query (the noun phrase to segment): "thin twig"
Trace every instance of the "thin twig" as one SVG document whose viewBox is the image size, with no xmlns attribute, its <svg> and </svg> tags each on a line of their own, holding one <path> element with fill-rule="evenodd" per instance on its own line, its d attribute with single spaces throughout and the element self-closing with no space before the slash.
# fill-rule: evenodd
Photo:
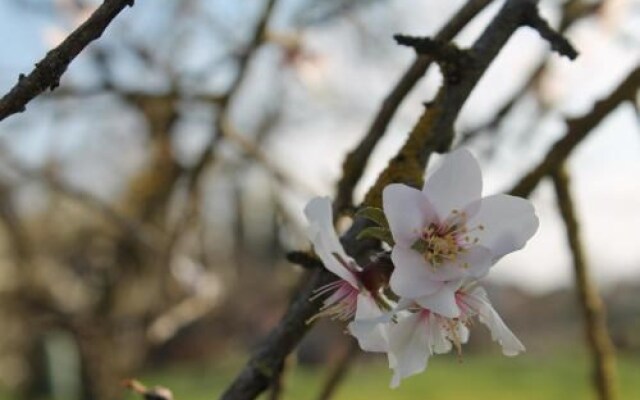
<svg viewBox="0 0 640 400">
<path fill-rule="evenodd" d="M 271 160 L 257 144 L 236 130 L 228 120 L 222 121 L 221 129 L 221 133 L 230 141 L 237 145 L 246 155 L 256 162 L 268 173 L 269 173 L 278 184 L 294 189 L 299 189 L 304 195 L 315 195 L 319 192 L 307 182 L 300 180 L 289 174 L 271 161 Z"/>
<path fill-rule="evenodd" d="M 529 8 L 528 15 L 526 19 L 528 25 L 537 31 L 541 37 L 548 41 L 554 51 L 572 60 L 578 57 L 578 53 L 572 45 L 562 34 L 551 27 L 545 19 L 543 19 L 535 8 Z"/>
<path fill-rule="evenodd" d="M 102 5 L 98 7 L 90 17 L 67 37 L 60 45 L 48 52 L 46 56 L 38 63 L 29 75 L 20 75 L 17 84 L 5 95 L 0 100 L 0 121 L 13 114 L 23 112 L 28 103 L 47 89 L 53 90 L 58 86 L 61 77 L 69 65 L 89 43 L 99 38 L 108 26 L 125 7 L 133 5 L 134 0 L 105 0 Z"/>
<path fill-rule="evenodd" d="M 529 90 L 537 84 L 546 73 L 549 63 L 547 60 L 541 60 L 524 84 L 517 89 L 511 96 L 509 100 L 500 107 L 491 120 L 476 127 L 469 129 L 461 134 L 457 146 L 463 145 L 474 139 L 484 132 L 496 132 L 497 127 L 522 99 Z M 582 0 L 571 0 L 563 5 L 562 21 L 559 24 L 558 32 L 564 34 L 573 24 L 590 15 L 598 11 L 602 6 L 603 2 L 587 3 Z"/>
<path fill-rule="evenodd" d="M 126 100 L 139 103 L 148 100 L 172 102 L 182 101 L 191 102 L 201 102 L 215 105 L 224 101 L 224 96 L 213 93 L 187 93 L 173 89 L 173 90 L 161 92 L 153 92 L 121 87 L 115 87 L 110 84 L 88 88 L 78 88 L 68 85 L 64 85 L 53 92 L 44 94 L 42 98 L 53 98 L 57 99 L 62 98 L 69 98 L 74 99 L 97 96 L 109 96 L 109 95 L 121 97 Z"/>
<path fill-rule="evenodd" d="M 605 308 L 595 285 L 592 281 L 580 237 L 580 231 L 574 204 L 570 190 L 570 181 L 568 172 L 562 166 L 551 174 L 557 197 L 558 206 L 566 228 L 568 241 L 573 260 L 575 275 L 575 284 L 578 290 L 579 300 L 584 318 L 584 328 L 588 346 L 591 353 L 593 365 L 593 380 L 600 400 L 614 400 L 619 397 L 616 380 L 616 367 L 614 349 L 607 329 Z"/>
<path fill-rule="evenodd" d="M 200 158 L 188 173 L 187 185 L 190 192 L 193 192 L 201 175 L 203 174 L 207 166 L 213 162 L 215 155 L 215 150 L 220 141 L 224 138 L 223 129 L 223 124 L 229 117 L 230 106 L 237 95 L 241 86 L 248 74 L 249 67 L 258 50 L 265 41 L 269 21 L 273 12 L 277 0 L 269 0 L 255 27 L 251 41 L 238 60 L 238 70 L 227 91 L 219 100 L 219 107 L 214 130 L 213 135 Z"/>
<path fill-rule="evenodd" d="M 635 101 L 636 94 L 640 88 L 640 66 L 637 66 L 621 83 L 611 94 L 595 103 L 593 109 L 588 113 L 580 117 L 566 120 L 568 130 L 564 137 L 557 141 L 541 162 L 526 175 L 511 189 L 510 194 L 522 197 L 528 197 L 533 190 L 543 178 L 559 168 L 578 144 L 607 116 L 624 101 Z"/>
</svg>

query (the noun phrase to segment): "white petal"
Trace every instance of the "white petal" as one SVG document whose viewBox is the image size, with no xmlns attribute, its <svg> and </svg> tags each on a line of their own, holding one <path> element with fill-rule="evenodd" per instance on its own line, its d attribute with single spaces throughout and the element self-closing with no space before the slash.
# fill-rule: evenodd
<svg viewBox="0 0 640 400">
<path fill-rule="evenodd" d="M 438 220 L 434 210 L 423 193 L 417 189 L 403 184 L 391 184 L 386 186 L 383 192 L 383 209 L 388 221 L 391 232 L 396 243 L 409 247 L 418 239 L 422 230 L 429 222 Z"/>
<path fill-rule="evenodd" d="M 420 297 L 415 300 L 420 306 L 432 312 L 448 318 L 457 318 L 460 314 L 460 310 L 456 302 L 455 291 L 461 286 L 462 280 L 460 280 L 450 283 L 444 284 L 440 290 L 432 295 Z"/>
<path fill-rule="evenodd" d="M 429 272 L 429 267 L 419 253 L 411 249 L 396 245 L 392 250 L 391 256 L 394 266 L 390 281 L 391 289 L 398 295 L 403 297 L 412 298 L 428 295 L 434 293 L 442 287 L 443 283 L 432 279 L 432 277 Z"/>
<path fill-rule="evenodd" d="M 462 254 L 459 262 L 466 266 L 466 276 L 479 279 L 487 275 L 490 268 L 493 264 L 493 253 L 488 249 L 482 246 L 475 246 L 468 249 Z"/>
<path fill-rule="evenodd" d="M 423 191 L 434 207 L 441 220 L 444 220 L 450 214 L 453 209 L 462 210 L 475 201 L 480 199 L 482 191 L 482 178 L 479 164 L 471 153 L 464 149 L 459 149 L 447 155 L 438 169 L 426 180 Z"/>
<path fill-rule="evenodd" d="M 439 354 L 443 354 L 449 352 L 452 348 L 452 344 L 447 338 L 447 332 L 440 320 L 440 318 L 434 314 L 430 314 L 428 318 L 427 325 L 427 329 L 429 341 L 429 347 L 433 353 Z"/>
<path fill-rule="evenodd" d="M 378 307 L 373 299 L 367 294 L 358 294 L 357 309 L 354 321 L 348 325 L 349 332 L 357 339 L 360 346 L 364 351 L 377 352 L 386 352 L 388 349 L 387 334 L 387 324 L 391 317 L 386 318 L 382 311 Z"/>
<path fill-rule="evenodd" d="M 419 313 L 416 313 L 399 317 L 398 322 L 389 326 L 389 352 L 390 364 L 394 370 L 394 374 L 391 383 L 392 388 L 397 387 L 401 379 L 421 372 L 425 370 L 427 366 L 427 362 L 430 354 L 428 344 L 428 333 L 424 324 L 426 319 Z"/>
<path fill-rule="evenodd" d="M 320 258 L 327 269 L 352 285 L 353 287 L 358 288 L 358 283 L 356 277 L 337 260 L 334 254 L 338 255 L 346 262 L 350 262 L 355 263 L 351 257 L 347 256 L 338 238 L 333 225 L 331 202 L 328 197 L 316 197 L 307 204 L 304 211 L 309 223 L 307 234 L 314 247 L 314 250 Z"/>
<path fill-rule="evenodd" d="M 480 203 L 479 211 L 469 220 L 467 227 L 482 225 L 484 229 L 474 231 L 474 235 L 478 238 L 481 245 L 491 250 L 495 260 L 509 253 L 522 248 L 538 229 L 539 222 L 531 202 L 525 199 L 502 194 L 485 197 Z"/>
<path fill-rule="evenodd" d="M 489 301 L 486 291 L 482 288 L 478 287 L 469 294 L 462 296 L 462 300 L 472 309 L 477 312 L 479 320 L 489 328 L 493 340 L 498 342 L 502 346 L 503 354 L 507 356 L 514 356 L 526 350 L 524 346 L 519 340 L 509 329 L 498 314 L 494 309 Z"/>
<path fill-rule="evenodd" d="M 395 312 L 404 311 L 402 310 L 407 310 L 413 306 L 415 305 L 415 303 L 414 299 L 412 299 L 404 297 L 400 297 L 397 302 L 393 310 Z"/>
<path fill-rule="evenodd" d="M 316 197 L 309 201 L 304 210 L 304 212 L 310 224 L 309 230 L 316 234 L 320 231 L 323 236 L 324 244 L 333 252 L 345 257 L 346 255 L 333 226 L 333 217 L 331 201 L 329 197 Z M 313 240 L 311 236 L 309 240 Z"/>
</svg>

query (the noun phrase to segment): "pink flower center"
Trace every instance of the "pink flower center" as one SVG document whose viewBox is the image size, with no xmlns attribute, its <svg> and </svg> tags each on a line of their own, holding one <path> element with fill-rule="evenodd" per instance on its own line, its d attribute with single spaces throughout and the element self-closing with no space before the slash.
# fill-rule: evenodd
<svg viewBox="0 0 640 400">
<path fill-rule="evenodd" d="M 466 213 L 453 210 L 448 218 L 442 223 L 432 222 L 420 232 L 420 237 L 414 244 L 412 248 L 422 254 L 426 262 L 435 268 L 437 268 L 445 264 L 454 263 L 458 260 L 461 254 L 465 253 L 468 248 L 477 243 L 479 239 L 470 235 L 474 230 L 483 230 L 484 228 L 481 224 L 471 229 L 467 228 L 467 217 Z M 463 267 L 468 267 L 468 263 L 464 262 Z"/>
<path fill-rule="evenodd" d="M 359 293 L 358 289 L 354 287 L 347 281 L 341 279 L 320 287 L 316 290 L 314 296 L 309 300 L 313 300 L 320 296 L 331 293 L 324 301 L 319 313 L 314 316 L 307 322 L 311 322 L 320 317 L 328 316 L 332 318 L 344 321 L 351 319 L 355 314 L 357 307 L 357 297 Z"/>
</svg>

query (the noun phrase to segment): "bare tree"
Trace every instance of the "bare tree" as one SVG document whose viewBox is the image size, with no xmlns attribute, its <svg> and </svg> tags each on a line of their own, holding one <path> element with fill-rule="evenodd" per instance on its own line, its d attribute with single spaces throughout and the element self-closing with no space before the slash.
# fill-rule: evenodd
<svg viewBox="0 0 640 400">
<path fill-rule="evenodd" d="M 272 25 L 281 2 L 270 0 L 238 30 L 215 20 L 209 24 L 225 45 L 221 58 L 234 64 L 221 89 L 213 92 L 192 87 L 221 61 L 216 58 L 193 77 L 181 74 L 173 64 L 160 62 L 151 47 L 131 40 L 123 49 L 151 71 L 160 71 L 167 84 L 163 90 L 143 90 L 119 84 L 111 65 L 112 48 L 88 45 L 99 38 L 133 0 L 105 0 L 90 17 L 49 53 L 0 100 L 0 121 L 26 110 L 30 102 L 48 89 L 55 90 L 70 63 L 83 52 L 89 53 L 98 67 L 101 83 L 90 89 L 63 85 L 46 97 L 54 104 L 68 98 L 81 99 L 104 96 L 121 105 L 141 122 L 146 158 L 135 172 L 123 180 L 123 189 L 109 200 L 71 185 L 53 162 L 42 169 L 26 165 L 2 145 L 0 158 L 5 169 L 0 180 L 0 214 L 11 248 L 12 289 L 0 292 L 5 301 L 2 312 L 20 328 L 13 336 L 14 350 L 30 358 L 31 371 L 25 385 L 24 396 L 48 395 L 43 348 L 49 332 L 61 331 L 72 338 L 79 354 L 82 398 L 104 400 L 119 398 L 121 388 L 116 383 L 140 370 L 154 350 L 172 338 L 176 332 L 210 314 L 222 301 L 235 302 L 233 296 L 218 296 L 226 287 L 232 290 L 276 275 L 263 266 L 276 263 L 283 247 L 278 239 L 269 243 L 271 253 L 257 262 L 248 258 L 247 201 L 251 196 L 243 184 L 256 166 L 266 178 L 269 195 L 262 212 L 269 215 L 269 236 L 277 237 L 296 230 L 280 191 L 293 190 L 307 194 L 315 190 L 273 160 L 265 144 L 278 128 L 282 111 L 280 99 L 271 99 L 272 105 L 258 114 L 253 132 L 243 132 L 245 122 L 236 116 L 252 87 L 260 54 L 272 46 L 280 52 L 274 70 L 305 52 L 299 35 L 278 35 Z M 492 1 L 468 0 L 433 37 L 395 36 L 396 42 L 417 54 L 384 99 L 360 142 L 345 158 L 333 205 L 336 216 L 353 216 L 352 224 L 341 239 L 348 253 L 360 262 L 381 249 L 379 241 L 357 237 L 370 223 L 353 212 L 361 207 L 380 206 L 382 188 L 395 181 L 419 187 L 432 154 L 447 152 L 456 144 L 483 137 L 495 147 L 499 143 L 491 133 L 545 73 L 545 59 L 488 124 L 460 133 L 455 124 L 465 103 L 510 38 L 521 29 L 534 29 L 556 54 L 573 60 L 579 54 L 563 34 L 572 23 L 600 11 L 601 3 L 570 1 L 563 3 L 563 19 L 556 30 L 539 14 L 537 0 L 507 0 L 471 46 L 461 48 L 452 41 Z M 527 198 L 544 178 L 553 177 L 566 226 L 585 314 L 587 336 L 594 354 L 595 384 L 601 399 L 616 399 L 613 357 L 600 302 L 584 269 L 576 225 L 564 176 L 559 171 L 573 150 L 608 115 L 624 102 L 634 102 L 640 83 L 638 67 L 615 90 L 583 116 L 566 120 L 567 133 L 548 150 L 544 159 L 512 188 L 511 194 Z M 287 259 L 306 268 L 299 283 L 285 287 L 295 292 L 281 320 L 264 339 L 220 398 L 228 400 L 254 399 L 271 387 L 272 398 L 280 398 L 284 390 L 288 358 L 313 326 L 309 319 L 319 311 L 320 300 L 309 301 L 314 290 L 334 279 L 317 258 L 305 252 L 291 252 Z M 357 206 L 353 195 L 375 150 L 403 101 L 432 66 L 438 66 L 443 80 L 435 98 L 428 102 L 399 150 Z M 190 110 L 206 109 L 207 138 L 195 158 L 185 163 L 176 148 L 176 137 Z M 49 190 L 51 208 L 29 216 L 17 210 L 15 196 L 23 182 L 33 182 Z M 212 185 L 231 180 L 229 220 L 227 226 L 209 224 Z M 333 2 L 324 7 L 308 8 L 307 23 L 322 21 L 377 2 Z M 320 398 L 330 398 L 356 354 L 353 344 L 344 354 L 327 381 Z M 216 240 L 230 240 L 236 267 L 225 270 L 221 247 L 210 250 Z M 177 14 L 199 13 L 202 2 L 188 1 L 179 5 Z"/>
</svg>

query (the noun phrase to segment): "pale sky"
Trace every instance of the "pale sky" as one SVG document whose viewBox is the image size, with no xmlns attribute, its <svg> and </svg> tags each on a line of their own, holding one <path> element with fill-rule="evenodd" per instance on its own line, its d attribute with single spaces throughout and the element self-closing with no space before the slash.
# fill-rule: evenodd
<svg viewBox="0 0 640 400">
<path fill-rule="evenodd" d="M 430 34 L 461 1 L 407 1 L 394 0 L 360 11 L 352 20 L 342 19 L 307 30 L 304 37 L 308 51 L 316 56 L 315 61 L 285 72 L 293 83 L 287 85 L 283 104 L 296 112 L 286 118 L 279 133 L 268 145 L 275 162 L 325 195 L 333 192 L 344 156 L 362 136 L 384 96 L 413 57 L 410 50 L 395 46 L 391 38 L 393 33 Z M 543 83 L 549 100 L 560 107 L 562 114 L 548 116 L 525 143 L 520 135 L 525 127 L 520 120 L 508 121 L 500 132 L 502 143 L 493 162 L 484 166 L 486 195 L 504 189 L 539 160 L 548 146 L 564 132 L 560 122 L 563 115 L 580 115 L 589 109 L 595 99 L 609 92 L 640 59 L 640 0 L 613 0 L 606 12 L 605 24 L 586 20 L 568 33 L 582 55 L 573 63 L 554 55 L 551 78 Z M 635 229 L 640 226 L 640 125 L 633 109 L 628 105 L 616 111 L 574 152 L 569 164 L 574 180 L 573 188 L 583 229 L 583 236 L 594 274 L 604 282 L 631 278 L 640 279 L 640 235 Z M 495 267 L 492 278 L 535 290 L 546 290 L 570 284 L 572 278 L 562 225 L 557 217 L 554 195 L 549 185 L 544 184 L 532 197 L 541 221 L 540 230 L 523 251 L 505 258 Z M 468 126 L 490 118 L 492 110 L 506 98 L 541 56 L 547 54 L 547 46 L 533 31 L 521 30 L 509 43 L 479 85 L 463 111 L 458 126 Z M 23 14 L 8 2 L 0 2 L 0 90 L 5 93 L 20 72 L 27 72 L 52 44 L 53 32 L 64 32 L 69 28 L 43 16 Z M 361 196 L 400 145 L 422 109 L 422 102 L 432 97 L 439 83 L 438 71 L 432 71 L 407 99 L 391 125 L 388 134 L 377 148 L 358 192 Z M 54 136 L 69 153 L 82 146 L 82 136 L 51 131 L 46 113 L 38 123 L 31 122 L 29 133 L 23 132 L 15 147 L 25 157 L 36 159 L 44 155 Z M 168 6 L 166 1 L 140 2 L 122 15 L 122 26 L 145 15 L 144 25 L 153 26 L 152 12 L 155 7 Z M 472 41 L 495 10 L 497 4 L 464 32 L 459 42 L 464 45 Z M 7 137 L 30 117 L 31 106 L 25 116 L 14 117 L 0 125 L 1 136 Z M 196 128 L 182 147 L 197 148 L 207 136 Z M 71 78 L 82 83 L 86 60 L 79 58 L 70 72 Z M 76 180 L 92 190 L 110 190 L 108 183 L 95 188 L 90 180 L 77 175 Z M 373 28 L 375 42 L 358 39 L 355 32 Z M 123 121 L 109 122 L 139 127 L 139 120 L 123 114 Z M 290 200 L 300 216 L 305 199 L 298 196 Z M 194 59 L 179 59 L 184 64 L 201 62 L 194 44 Z M 134 170 L 137 163 L 124 161 L 120 168 Z M 299 111 L 313 113 L 313 119 L 296 116 Z M 109 41 L 115 33 L 108 31 L 102 40 Z M 134 149 L 132 154 L 124 160 L 136 159 Z M 143 75 L 152 84 L 156 78 Z M 240 127 L 246 122 L 238 118 Z M 139 79 L 135 72 L 130 79 Z"/>
</svg>

